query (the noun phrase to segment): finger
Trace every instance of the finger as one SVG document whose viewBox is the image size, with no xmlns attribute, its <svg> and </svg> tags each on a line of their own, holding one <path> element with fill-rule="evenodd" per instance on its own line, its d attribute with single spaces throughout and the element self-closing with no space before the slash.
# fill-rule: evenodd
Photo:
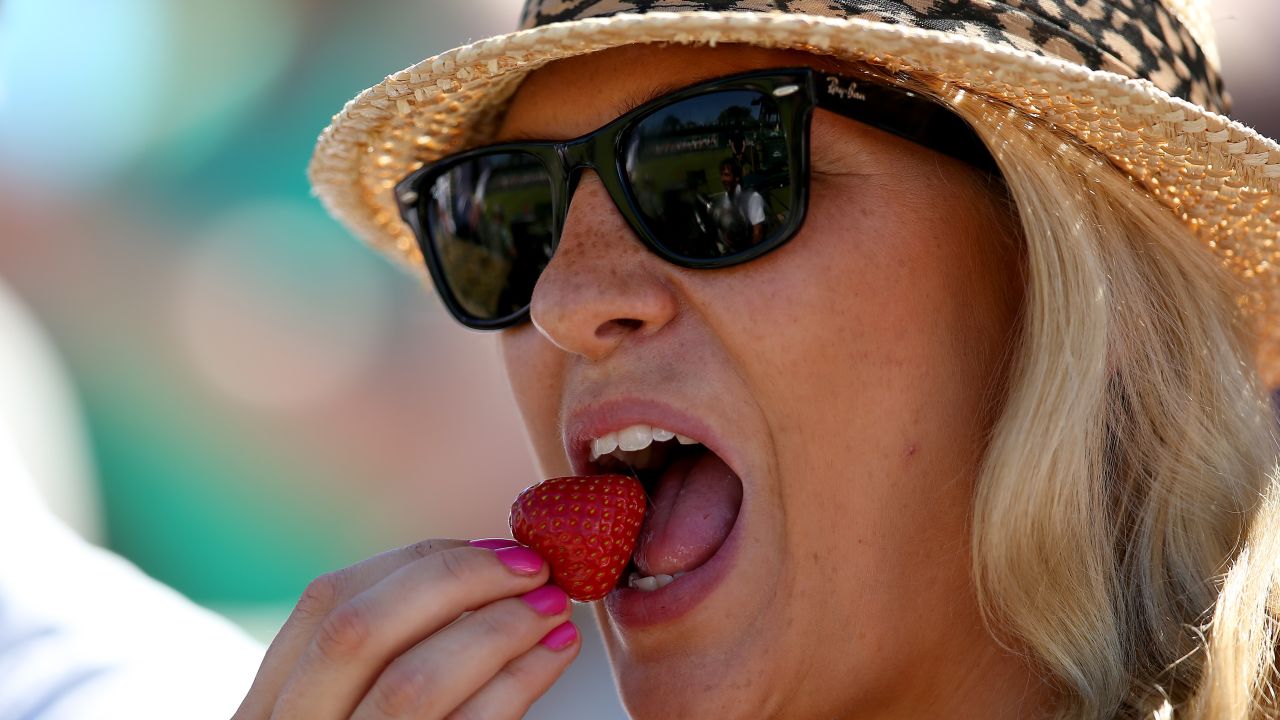
<svg viewBox="0 0 1280 720">
<path fill-rule="evenodd" d="M 508 663 L 483 687 L 447 716 L 446 720 L 519 720 L 524 717 L 533 703 L 545 693 L 563 673 L 582 650 L 579 633 L 571 621 L 567 621 L 554 629 L 530 650 Z"/>
<path fill-rule="evenodd" d="M 386 666 L 426 637 L 457 620 L 463 612 L 533 590 L 546 583 L 550 572 L 547 563 L 531 549 L 518 546 L 493 550 L 474 547 L 459 547 L 436 553 L 403 566 L 366 591 L 334 609 L 319 625 L 282 690 L 274 709 L 276 716 L 315 719 L 334 717 L 346 718 Z"/>
<path fill-rule="evenodd" d="M 352 716 L 352 720 L 384 720 L 388 718 L 441 718 L 465 701 L 493 678 L 507 663 L 529 651 L 548 633 L 568 619 L 571 613 L 567 597 L 552 584 L 535 591 L 543 596 L 527 601 L 523 598 L 510 598 L 490 604 L 426 639 L 391 663 L 379 676 Z M 543 613 L 530 605 L 540 602 Z M 554 597 L 557 603 L 547 602 Z"/>
<path fill-rule="evenodd" d="M 519 545 L 515 540 L 503 538 L 484 538 L 470 541 L 469 544 L 476 547 L 481 547 L 491 549 L 497 549 Z"/>
<path fill-rule="evenodd" d="M 318 577 L 307 586 L 290 615 L 267 649 L 263 661 L 247 695 L 232 720 L 257 720 L 269 717 L 280 691 L 321 622 L 332 610 L 403 566 L 443 550 L 467 545 L 465 541 L 449 539 L 430 539 L 381 553 L 354 565 Z"/>
</svg>

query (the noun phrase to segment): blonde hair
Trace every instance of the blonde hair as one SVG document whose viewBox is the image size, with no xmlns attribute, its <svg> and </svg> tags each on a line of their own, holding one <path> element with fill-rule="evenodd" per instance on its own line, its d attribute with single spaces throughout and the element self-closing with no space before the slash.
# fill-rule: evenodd
<svg viewBox="0 0 1280 720">
<path fill-rule="evenodd" d="M 1277 611 L 1280 607 L 1280 485 L 1276 420 L 1253 364 L 1251 330 L 1236 305 L 1237 282 L 1193 232 L 1169 210 L 1102 157 L 1047 126 L 988 100 L 958 92 L 940 83 L 921 81 L 972 125 L 996 157 L 1021 226 L 1026 279 L 1022 315 L 1001 407 L 978 478 L 973 511 L 973 574 L 987 624 L 1006 645 L 1026 654 L 1061 694 L 1061 718 L 1177 718 L 1231 720 L 1280 717 L 1276 694 Z"/>
</svg>

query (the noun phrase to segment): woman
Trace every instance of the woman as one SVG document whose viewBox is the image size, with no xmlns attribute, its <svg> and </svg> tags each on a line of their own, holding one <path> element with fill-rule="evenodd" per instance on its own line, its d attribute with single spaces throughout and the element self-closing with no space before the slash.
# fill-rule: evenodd
<svg viewBox="0 0 1280 720">
<path fill-rule="evenodd" d="M 702 2 L 632 3 L 547 1 L 526 6 L 526 33 L 475 43 L 390 77 L 349 105 L 321 139 L 311 173 L 319 195 L 353 230 L 399 259 L 427 269 L 446 307 L 466 326 L 499 330 L 508 375 L 545 476 L 636 468 L 654 502 L 629 579 L 595 607 L 622 700 L 634 718 L 1151 718 L 1273 718 L 1280 544 L 1274 423 L 1262 380 L 1276 380 L 1273 249 L 1280 236 L 1280 147 L 1213 113 L 1223 102 L 1203 7 L 1191 2 L 881 3 L 728 3 L 731 12 L 701 12 Z M 564 602 L 535 553 L 491 541 L 433 540 L 382 555 L 313 582 L 273 644 L 238 717 L 519 717 L 571 662 L 577 648 Z M 761 242 L 729 252 L 695 221 L 699 178 L 711 178 L 726 149 L 706 144 L 730 119 L 757 133 L 776 165 Z M 464 179 L 488 170 L 483 218 L 503 210 L 517 252 L 484 231 L 457 233 L 439 207 L 482 190 Z"/>
</svg>

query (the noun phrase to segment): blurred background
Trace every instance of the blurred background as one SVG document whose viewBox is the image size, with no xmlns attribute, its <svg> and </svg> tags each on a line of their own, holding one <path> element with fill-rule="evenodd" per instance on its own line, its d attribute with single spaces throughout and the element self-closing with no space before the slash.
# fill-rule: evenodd
<svg viewBox="0 0 1280 720">
<path fill-rule="evenodd" d="M 491 337 L 460 330 L 414 280 L 359 245 L 310 198 L 304 172 L 315 137 L 345 101 L 390 72 L 464 42 L 515 29 L 520 0 L 341 2 L 336 0 L 90 1 L 0 0 L 0 359 L 0 400 L 54 509 L 86 537 L 129 558 L 150 574 L 269 641 L 311 577 L 421 538 L 505 535 L 508 503 L 536 477 Z M 1279 138 L 1280 1 L 1219 0 L 1212 6 L 1236 119 Z M 593 717 L 622 717 L 592 619 L 580 609 L 576 620 L 587 636 L 582 657 L 529 717 L 572 716 L 581 701 Z"/>
</svg>

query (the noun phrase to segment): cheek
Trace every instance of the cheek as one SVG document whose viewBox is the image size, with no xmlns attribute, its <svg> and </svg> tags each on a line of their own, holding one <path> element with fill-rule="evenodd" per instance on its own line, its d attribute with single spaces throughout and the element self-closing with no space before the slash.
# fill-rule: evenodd
<svg viewBox="0 0 1280 720">
<path fill-rule="evenodd" d="M 991 240 L 946 209 L 908 208 L 884 198 L 811 207 L 804 229 L 792 242 L 757 263 L 746 265 L 728 290 L 737 314 L 718 316 L 727 347 L 740 348 L 735 357 L 769 423 L 777 447 L 778 480 L 775 500 L 784 515 L 797 584 L 816 592 L 833 584 L 850 588 L 842 597 L 866 611 L 872 605 L 885 617 L 903 617 L 936 601 L 950 603 L 967 581 L 967 515 L 984 430 L 979 420 L 991 368 L 976 354 L 960 348 L 1001 342 L 1002 337 L 974 335 L 972 316 L 999 312 L 988 275 L 974 263 L 976 243 Z M 925 586 L 949 588 L 950 593 L 914 592 Z M 873 588 L 866 586 L 867 576 L 884 579 Z"/>
<path fill-rule="evenodd" d="M 503 331 L 500 337 L 500 349 L 510 386 L 541 471 L 545 476 L 569 474 L 569 469 L 555 427 L 555 420 L 558 416 L 559 402 L 563 392 L 563 370 L 558 351 L 545 340 L 531 324 L 526 323 L 519 327 Z"/>
<path fill-rule="evenodd" d="M 965 198 L 963 177 L 918 181 L 908 188 L 895 187 L 872 177 L 814 181 L 814 196 L 803 229 L 792 241 L 758 263 L 745 265 L 731 306 L 741 312 L 738 347 L 752 348 L 738 358 L 752 369 L 756 385 L 787 409 L 789 422 L 813 422 L 814 410 L 837 417 L 857 428 L 882 427 L 885 419 L 929 416 L 936 427 L 974 419 L 968 414 L 991 378 L 990 356 L 999 355 L 1013 319 L 997 234 L 1005 231 L 973 210 L 975 203 Z"/>
<path fill-rule="evenodd" d="M 951 275 L 958 259 L 941 234 L 953 231 L 930 221 L 905 223 L 897 216 L 856 204 L 835 209 L 811 208 L 803 230 L 791 242 L 760 261 L 745 266 L 728 289 L 733 299 L 723 303 L 719 332 L 733 336 L 725 344 L 738 350 L 736 360 L 747 370 L 760 397 L 770 404 L 776 426 L 812 425 L 816 415 L 828 415 L 844 424 L 878 422 L 887 414 L 901 413 L 957 380 L 942 374 L 954 361 L 954 348 L 963 325 L 955 297 L 962 292 Z"/>
</svg>

